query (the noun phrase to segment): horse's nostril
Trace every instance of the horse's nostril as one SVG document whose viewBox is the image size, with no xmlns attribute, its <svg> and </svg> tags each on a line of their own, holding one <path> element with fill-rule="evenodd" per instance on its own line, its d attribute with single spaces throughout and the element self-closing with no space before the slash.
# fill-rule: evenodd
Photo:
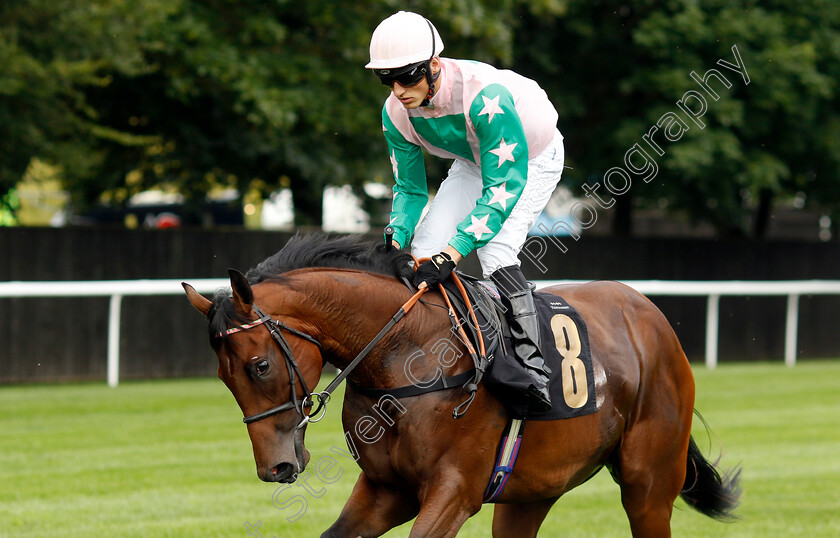
<svg viewBox="0 0 840 538">
<path fill-rule="evenodd" d="M 294 466 L 288 462 L 282 462 L 271 469 L 271 480 L 277 482 L 290 482 L 294 481 L 293 473 L 294 471 Z"/>
</svg>

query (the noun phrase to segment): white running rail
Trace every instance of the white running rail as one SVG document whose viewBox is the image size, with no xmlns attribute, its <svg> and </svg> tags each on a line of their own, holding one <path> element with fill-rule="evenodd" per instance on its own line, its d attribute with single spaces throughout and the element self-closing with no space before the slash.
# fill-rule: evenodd
<svg viewBox="0 0 840 538">
<path fill-rule="evenodd" d="M 718 360 L 719 302 L 721 296 L 787 296 L 784 360 L 789 367 L 796 364 L 799 299 L 801 295 L 840 295 L 840 280 L 768 281 L 676 281 L 638 280 L 622 282 L 647 296 L 707 296 L 706 344 L 705 363 L 708 368 L 716 368 Z M 90 297 L 105 296 L 110 297 L 107 355 L 107 378 L 109 386 L 116 387 L 119 381 L 119 353 L 121 306 L 123 296 L 151 296 L 183 294 L 182 280 L 163 279 L 158 280 L 67 281 L 43 282 L 0 282 L 0 297 Z M 229 287 L 229 279 L 187 279 L 189 283 L 200 293 L 211 293 L 220 288 Z M 557 284 L 581 283 L 586 281 L 558 280 L 543 280 L 535 282 L 539 288 Z"/>
<path fill-rule="evenodd" d="M 181 284 L 182 280 L 112 280 L 110 281 L 82 281 L 24 282 L 20 281 L 0 282 L 0 297 L 110 297 L 109 312 L 107 354 L 107 378 L 109 386 L 116 387 L 119 382 L 119 350 L 122 297 L 127 296 L 153 296 L 185 294 Z M 200 293 L 213 293 L 216 289 L 230 286 L 230 279 L 190 279 L 189 283 Z"/>
<path fill-rule="evenodd" d="M 707 367 L 713 368 L 717 367 L 718 357 L 719 303 L 721 296 L 787 296 L 784 357 L 785 362 L 789 367 L 796 364 L 799 306 L 800 295 L 840 295 L 840 281 L 836 280 L 764 281 L 675 281 L 639 280 L 621 282 L 648 296 L 707 296 L 707 307 L 705 361 Z M 538 287 L 574 282 L 585 281 L 538 281 Z"/>
</svg>

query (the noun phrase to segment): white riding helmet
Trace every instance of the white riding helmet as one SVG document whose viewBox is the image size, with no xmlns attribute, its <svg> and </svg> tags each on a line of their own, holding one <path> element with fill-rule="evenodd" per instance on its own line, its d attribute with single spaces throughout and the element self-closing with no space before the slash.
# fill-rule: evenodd
<svg viewBox="0 0 840 538">
<path fill-rule="evenodd" d="M 370 61 L 365 67 L 371 69 L 393 69 L 416 63 L 430 60 L 442 52 L 444 45 L 437 30 L 428 19 L 416 13 L 400 11 L 381 21 L 373 33 L 370 44 Z"/>
</svg>

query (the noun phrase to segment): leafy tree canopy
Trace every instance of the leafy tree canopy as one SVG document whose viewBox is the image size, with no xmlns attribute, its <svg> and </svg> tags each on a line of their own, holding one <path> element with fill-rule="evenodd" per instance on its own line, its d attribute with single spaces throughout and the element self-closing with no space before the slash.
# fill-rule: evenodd
<svg viewBox="0 0 840 538">
<path fill-rule="evenodd" d="M 117 202 L 142 189 L 165 185 L 199 201 L 213 186 L 228 185 L 243 191 L 255 185 L 267 192 L 284 185 L 292 187 L 298 224 L 318 224 L 324 185 L 391 179 L 379 122 L 381 104 L 388 91 L 364 68 L 370 34 L 381 19 L 400 8 L 419 11 L 434 21 L 446 42 L 446 56 L 472 58 L 515 69 L 535 79 L 546 89 L 559 110 L 571 169 L 566 180 L 579 194 L 601 182 L 606 201 L 605 173 L 617 166 L 627 169 L 626 152 L 640 143 L 658 170 L 649 182 L 630 169 L 632 187 L 615 199 L 621 216 L 640 205 L 662 205 L 711 222 L 725 234 L 755 231 L 747 217 L 778 198 L 805 191 L 810 205 L 840 215 L 840 119 L 837 96 L 840 65 L 840 5 L 830 0 L 777 1 L 671 0 L 538 0 L 451 0 L 346 2 L 270 0 L 89 0 L 12 0 L 0 6 L 0 194 L 12 189 L 34 157 L 61 166 L 63 180 L 77 208 L 84 211 L 108 191 Z M 668 112 L 678 114 L 689 128 L 674 142 L 658 138 L 663 154 L 656 153 L 641 139 Z M 690 89 L 707 97 L 700 128 L 677 104 Z M 709 79 L 720 98 L 713 100 L 689 74 L 704 76 L 712 67 L 724 74 L 731 88 Z M 735 62 L 732 47 L 736 45 L 751 83 L 717 61 Z M 643 160 L 637 152 L 630 161 L 641 168 Z M 700 102 L 684 102 L 697 113 Z"/>
<path fill-rule="evenodd" d="M 565 133 L 573 172 L 568 175 L 570 182 L 598 188 L 609 204 L 608 179 L 619 193 L 624 185 L 620 174 L 605 178 L 604 174 L 617 165 L 629 173 L 632 186 L 615 200 L 619 209 L 618 229 L 629 229 L 629 209 L 635 205 L 662 206 L 687 212 L 694 221 L 710 221 L 723 234 L 762 233 L 772 200 L 803 192 L 811 206 L 840 216 L 840 103 L 837 84 L 840 67 L 840 4 L 826 0 L 806 0 L 799 2 L 743 0 L 598 1 L 569 1 L 563 17 L 544 17 L 525 12 L 516 35 L 516 60 L 550 92 L 560 110 L 560 129 Z M 664 139 L 662 130 L 649 134 L 667 113 L 677 114 L 688 130 L 674 142 Z M 639 168 L 658 167 L 635 175 L 624 159 L 637 143 L 650 158 L 637 152 L 628 158 Z M 750 83 L 720 61 L 736 64 L 735 47 Z M 644 141 L 644 134 L 658 142 L 662 154 Z M 696 123 L 679 102 L 698 116 Z M 713 74 L 701 84 L 713 68 L 725 81 Z"/>
</svg>

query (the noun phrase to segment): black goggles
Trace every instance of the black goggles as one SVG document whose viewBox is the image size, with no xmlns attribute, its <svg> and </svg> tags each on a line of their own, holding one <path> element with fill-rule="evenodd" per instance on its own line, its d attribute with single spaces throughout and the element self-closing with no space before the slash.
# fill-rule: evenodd
<svg viewBox="0 0 840 538">
<path fill-rule="evenodd" d="M 427 69 L 427 63 L 426 61 L 395 69 L 373 69 L 373 71 L 383 84 L 391 88 L 395 81 L 404 87 L 411 87 L 417 85 L 426 77 Z"/>
</svg>

